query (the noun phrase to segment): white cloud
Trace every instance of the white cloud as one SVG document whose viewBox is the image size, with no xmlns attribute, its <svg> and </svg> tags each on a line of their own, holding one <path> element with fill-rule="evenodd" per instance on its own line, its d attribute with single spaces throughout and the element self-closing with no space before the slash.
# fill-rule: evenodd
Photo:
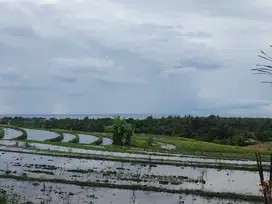
<svg viewBox="0 0 272 204">
<path fill-rule="evenodd" d="M 245 0 L 220 2 L 213 0 L 203 2 L 199 0 L 185 1 L 172 0 L 168 1 L 156 0 L 145 1 L 105 0 L 98 1 L 92 0 L 49 0 L 45 1 L 23 0 L 0 0 L 0 37 L 4 44 L 3 62 L 0 63 L 0 95 L 5 98 L 0 102 L 0 112 L 23 113 L 167 113 L 185 114 L 194 113 L 205 115 L 213 113 L 228 115 L 253 115 L 257 112 L 266 116 L 272 115 L 270 86 L 258 83 L 269 78 L 251 74 L 250 70 L 260 61 L 257 57 L 259 50 L 268 47 L 272 28 L 270 24 L 272 2 L 265 0 L 261 1 Z M 23 99 L 18 101 L 18 97 Z"/>
</svg>

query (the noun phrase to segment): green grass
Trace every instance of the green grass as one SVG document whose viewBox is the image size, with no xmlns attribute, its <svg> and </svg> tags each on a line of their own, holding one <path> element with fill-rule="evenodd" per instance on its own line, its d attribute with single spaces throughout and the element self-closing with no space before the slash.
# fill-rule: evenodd
<svg viewBox="0 0 272 204">
<path fill-rule="evenodd" d="M 67 142 L 69 143 L 79 143 L 79 135 L 76 133 L 70 133 L 74 135 L 76 135 L 74 136 L 76 137 L 71 140 Z"/>
<path fill-rule="evenodd" d="M 199 141 L 192 139 L 176 137 L 168 136 L 154 136 L 153 138 L 154 142 L 161 142 L 170 144 L 176 146 L 176 150 L 169 150 L 169 152 L 176 153 L 203 156 L 231 159 L 242 159 L 255 160 L 255 152 L 259 152 L 264 154 L 264 160 L 269 162 L 269 156 L 271 152 L 256 149 L 256 150 L 251 149 L 247 147 L 243 147 L 226 145 L 219 144 Z M 140 134 L 134 137 L 139 141 L 147 142 L 148 135 Z"/>
</svg>

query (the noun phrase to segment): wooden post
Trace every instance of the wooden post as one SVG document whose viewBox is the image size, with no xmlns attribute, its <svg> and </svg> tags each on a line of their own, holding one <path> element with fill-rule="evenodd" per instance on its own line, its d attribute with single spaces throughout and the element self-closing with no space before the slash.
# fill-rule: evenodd
<svg viewBox="0 0 272 204">
<path fill-rule="evenodd" d="M 269 201 L 270 194 L 269 189 L 270 191 L 269 185 L 266 184 L 266 182 L 264 182 L 263 168 L 262 163 L 262 159 L 260 154 L 258 153 L 256 153 L 256 159 L 259 173 L 261 186 L 262 187 L 262 191 L 264 198 L 264 204 L 272 204 Z"/>
</svg>

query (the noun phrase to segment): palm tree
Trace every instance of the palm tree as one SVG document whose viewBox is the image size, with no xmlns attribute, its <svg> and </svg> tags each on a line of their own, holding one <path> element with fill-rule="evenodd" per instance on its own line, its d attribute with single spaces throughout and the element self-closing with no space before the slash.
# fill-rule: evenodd
<svg viewBox="0 0 272 204">
<path fill-rule="evenodd" d="M 272 65 L 266 64 L 256 64 L 257 68 L 252 69 L 252 71 L 254 71 L 253 75 L 254 74 L 259 74 L 272 75 Z M 267 53 L 262 50 L 261 49 L 261 53 L 257 55 L 261 58 L 269 62 L 270 63 L 272 63 L 272 57 L 267 54 Z M 271 81 L 264 81 L 261 83 L 272 83 Z M 272 47 L 272 45 L 269 46 Z"/>
</svg>

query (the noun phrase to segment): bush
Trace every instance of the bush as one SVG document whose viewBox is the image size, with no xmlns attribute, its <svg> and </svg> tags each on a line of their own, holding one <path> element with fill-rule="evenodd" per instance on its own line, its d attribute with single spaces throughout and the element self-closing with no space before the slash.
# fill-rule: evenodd
<svg viewBox="0 0 272 204">
<path fill-rule="evenodd" d="M 4 134 L 4 129 L 2 128 L 0 128 L 0 139 L 4 137 L 5 133 Z"/>
</svg>

